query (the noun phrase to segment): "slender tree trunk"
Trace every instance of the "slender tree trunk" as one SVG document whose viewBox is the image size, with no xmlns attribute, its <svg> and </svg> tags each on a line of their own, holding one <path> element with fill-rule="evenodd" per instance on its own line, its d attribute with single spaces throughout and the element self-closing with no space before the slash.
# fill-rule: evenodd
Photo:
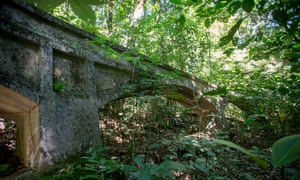
<svg viewBox="0 0 300 180">
<path fill-rule="evenodd" d="M 64 4 L 64 10 L 66 13 L 69 12 L 70 6 L 69 2 L 67 0 Z"/>
<path fill-rule="evenodd" d="M 137 0 L 135 9 L 133 15 L 132 14 L 130 26 L 132 30 L 129 38 L 127 43 L 130 48 L 135 48 L 136 46 L 136 37 L 137 27 L 136 27 L 138 22 L 144 15 L 144 6 L 147 0 Z"/>
<path fill-rule="evenodd" d="M 165 43 L 165 39 L 162 33 L 160 36 L 160 40 L 159 44 L 160 46 L 160 50 L 161 52 L 160 53 L 161 57 L 160 58 L 162 61 L 163 62 L 167 61 L 166 60 L 166 54 L 168 54 L 169 53 Z M 161 18 L 162 20 L 161 14 L 163 6 L 161 1 L 160 0 L 158 4 L 159 8 L 159 11 L 156 18 L 156 23 L 159 24 L 160 24 Z"/>
<path fill-rule="evenodd" d="M 114 5 L 113 1 L 110 1 L 108 4 L 108 13 L 107 22 L 107 26 L 109 34 L 111 34 L 113 31 L 113 11 Z"/>
<path fill-rule="evenodd" d="M 132 17 L 131 22 L 131 26 L 136 26 L 137 22 L 144 16 L 144 6 L 147 0 L 137 0 L 137 3 Z"/>
</svg>

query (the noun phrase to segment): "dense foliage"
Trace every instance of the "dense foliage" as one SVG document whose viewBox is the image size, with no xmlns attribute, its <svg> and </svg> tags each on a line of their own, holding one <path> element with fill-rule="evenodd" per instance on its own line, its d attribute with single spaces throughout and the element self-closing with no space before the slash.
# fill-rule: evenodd
<svg viewBox="0 0 300 180">
<path fill-rule="evenodd" d="M 300 63 L 299 59 L 300 53 L 300 23 L 299 19 L 300 3 L 296 0 L 285 1 L 279 0 L 242 0 L 215 1 L 211 0 L 202 1 L 196 0 L 171 0 L 103 1 L 97 0 L 81 1 L 71 0 L 67 1 L 59 0 L 48 2 L 44 1 L 26 0 L 28 2 L 34 2 L 38 7 L 50 11 L 56 16 L 70 23 L 85 29 L 108 39 L 130 48 L 139 53 L 147 55 L 154 62 L 163 62 L 188 72 L 195 76 L 200 77 L 227 89 L 231 93 L 228 95 L 229 101 L 244 111 L 246 119 L 250 118 L 249 122 L 264 118 L 267 126 L 281 129 L 284 134 L 286 126 L 300 128 L 298 114 L 299 114 L 300 74 Z"/>
</svg>

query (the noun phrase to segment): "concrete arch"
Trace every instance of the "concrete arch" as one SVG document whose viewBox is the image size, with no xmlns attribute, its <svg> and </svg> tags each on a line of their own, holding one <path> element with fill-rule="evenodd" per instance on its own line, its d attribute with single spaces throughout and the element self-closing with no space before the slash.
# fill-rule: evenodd
<svg viewBox="0 0 300 180">
<path fill-rule="evenodd" d="M 141 87 L 139 84 L 134 83 L 130 83 L 130 81 L 121 88 L 116 89 L 112 90 L 115 96 L 108 100 L 104 104 L 100 104 L 99 108 L 113 101 L 121 100 L 122 99 L 132 97 L 152 96 L 153 95 L 157 96 L 158 95 L 177 102 L 183 106 L 192 109 L 195 114 L 199 117 L 200 125 L 201 129 L 204 130 L 208 127 L 209 128 L 222 128 L 226 126 L 225 114 L 220 114 L 219 110 L 218 110 L 216 105 L 218 101 L 211 102 L 214 100 L 205 97 L 198 92 L 193 89 L 189 87 L 171 84 L 164 84 L 154 83 L 153 79 L 151 79 L 152 85 L 147 86 L 145 85 Z M 222 109 L 223 107 L 218 106 Z"/>
<path fill-rule="evenodd" d="M 218 110 L 217 109 L 210 100 L 201 95 L 196 91 L 188 87 L 184 86 L 174 85 L 158 84 L 154 84 L 150 86 L 139 87 L 135 84 L 126 84 L 118 93 L 117 92 L 115 97 L 110 100 L 109 101 L 109 102 L 117 99 L 121 99 L 127 97 L 137 96 L 154 95 L 158 95 L 163 96 L 168 99 L 173 100 L 179 103 L 188 108 L 194 109 L 194 113 L 198 115 L 199 116 L 207 115 L 212 113 L 217 115 L 218 114 Z"/>
</svg>

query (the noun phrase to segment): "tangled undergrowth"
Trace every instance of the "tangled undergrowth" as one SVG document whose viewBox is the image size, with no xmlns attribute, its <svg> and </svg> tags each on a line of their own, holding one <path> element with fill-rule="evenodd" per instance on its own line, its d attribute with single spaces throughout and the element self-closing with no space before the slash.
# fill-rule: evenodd
<svg viewBox="0 0 300 180">
<path fill-rule="evenodd" d="M 274 170 L 270 166 L 266 169 L 262 169 L 251 159 L 240 152 L 232 148 L 218 144 L 211 140 L 212 137 L 237 142 L 242 141 L 251 152 L 259 155 L 259 157 L 271 163 L 271 146 L 274 141 L 268 141 L 267 137 L 250 135 L 247 145 L 247 138 L 248 131 L 244 131 L 245 134 L 238 134 L 232 135 L 231 131 L 214 130 L 206 133 L 197 131 L 198 118 L 176 117 L 162 121 L 152 121 L 145 123 L 145 119 L 137 117 L 134 121 L 106 119 L 104 115 L 100 125 L 104 145 L 100 147 L 91 148 L 86 154 L 76 161 L 69 163 L 65 163 L 54 167 L 35 179 L 74 179 L 127 180 L 177 179 L 182 180 L 217 179 L 297 179 L 299 176 L 300 165 L 299 161 L 293 163 L 286 167 Z"/>
</svg>

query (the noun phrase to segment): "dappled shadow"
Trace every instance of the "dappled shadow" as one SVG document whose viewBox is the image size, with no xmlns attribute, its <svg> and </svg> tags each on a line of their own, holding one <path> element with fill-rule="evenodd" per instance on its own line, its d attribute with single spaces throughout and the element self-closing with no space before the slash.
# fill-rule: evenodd
<svg viewBox="0 0 300 180">
<path fill-rule="evenodd" d="M 143 155 L 152 161 L 157 163 L 161 161 L 164 155 L 164 150 L 160 151 L 149 151 L 149 149 L 156 149 L 155 144 L 159 143 L 160 140 L 170 138 L 175 135 L 176 136 L 181 133 L 194 133 L 199 131 L 199 117 L 189 110 L 179 105 L 174 101 L 168 100 L 162 97 L 146 97 L 137 99 L 133 98 L 129 98 L 112 102 L 108 104 L 100 109 L 100 119 L 99 124 L 103 145 L 111 148 L 110 152 L 114 153 L 118 158 L 129 162 L 134 155 Z M 156 102 L 155 106 L 149 102 Z"/>
</svg>

